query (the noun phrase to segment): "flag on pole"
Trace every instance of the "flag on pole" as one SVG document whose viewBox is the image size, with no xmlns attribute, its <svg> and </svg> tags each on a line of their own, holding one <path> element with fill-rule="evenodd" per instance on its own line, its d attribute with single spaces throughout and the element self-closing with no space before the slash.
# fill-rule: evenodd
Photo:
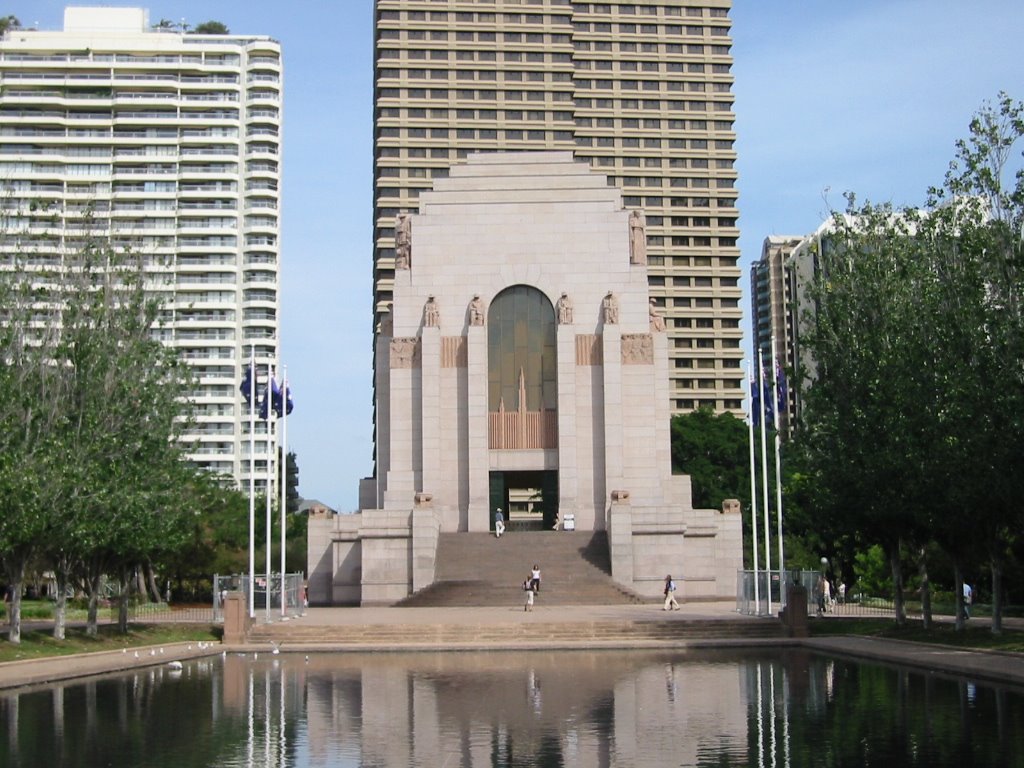
<svg viewBox="0 0 1024 768">
<path fill-rule="evenodd" d="M 273 392 L 272 401 L 272 406 L 278 417 L 282 417 L 286 415 L 290 415 L 294 406 L 289 386 L 286 380 L 283 387 L 277 387 Z"/>
<path fill-rule="evenodd" d="M 778 413 L 782 413 L 787 409 L 788 397 L 788 392 L 785 374 L 780 364 L 776 360 L 775 371 L 775 375 L 778 397 L 777 407 Z"/>
<path fill-rule="evenodd" d="M 251 401 L 253 390 L 253 366 L 251 362 L 244 370 L 242 380 L 239 387 L 242 395 L 247 405 L 251 405 Z"/>
<path fill-rule="evenodd" d="M 749 379 L 749 387 L 751 399 L 751 409 L 752 425 L 757 426 L 760 422 L 760 388 L 756 386 L 755 376 L 751 372 Z"/>
<path fill-rule="evenodd" d="M 294 406 L 289 387 L 286 383 L 284 389 L 277 383 L 276 377 L 272 375 L 259 404 L 261 419 L 267 419 L 272 411 L 278 418 L 291 413 Z"/>
<path fill-rule="evenodd" d="M 773 425 L 775 421 L 775 411 L 773 404 L 772 387 L 764 376 L 758 387 L 753 374 L 751 374 L 750 383 L 752 420 L 755 427 L 760 425 L 762 398 L 764 403 L 765 419 L 766 425 Z M 783 398 L 780 394 L 780 403 Z"/>
</svg>

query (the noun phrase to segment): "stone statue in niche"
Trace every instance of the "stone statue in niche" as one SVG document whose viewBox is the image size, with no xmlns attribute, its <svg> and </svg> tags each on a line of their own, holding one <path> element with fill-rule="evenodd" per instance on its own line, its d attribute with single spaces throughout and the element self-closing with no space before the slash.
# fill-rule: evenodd
<svg viewBox="0 0 1024 768">
<path fill-rule="evenodd" d="M 604 298 L 602 303 L 603 313 L 603 320 L 605 324 L 617 324 L 619 321 L 619 310 L 618 301 L 613 292 L 609 291 Z"/>
<path fill-rule="evenodd" d="M 647 264 L 646 241 L 646 222 L 644 213 L 639 210 L 633 210 L 629 217 L 630 241 L 630 264 Z"/>
<path fill-rule="evenodd" d="M 411 264 L 411 232 L 412 224 L 411 217 L 405 213 L 401 213 L 396 216 L 395 225 L 395 249 L 396 253 L 395 262 L 395 268 L 399 270 L 406 270 L 410 268 Z"/>
<path fill-rule="evenodd" d="M 557 314 L 558 324 L 563 325 L 571 325 L 573 322 L 573 304 L 571 299 L 566 292 L 562 292 L 557 304 Z"/>
<path fill-rule="evenodd" d="M 433 294 L 430 294 L 424 306 L 424 327 L 438 327 L 440 323 L 439 306 Z"/>
<path fill-rule="evenodd" d="M 661 314 L 656 304 L 655 299 L 651 298 L 649 305 L 649 312 L 650 330 L 657 332 L 661 332 L 665 331 L 666 326 L 664 317 Z"/>
<path fill-rule="evenodd" d="M 473 298 L 469 305 L 470 325 L 473 326 L 480 326 L 484 325 L 484 313 L 482 300 L 479 294 L 474 294 Z"/>
</svg>

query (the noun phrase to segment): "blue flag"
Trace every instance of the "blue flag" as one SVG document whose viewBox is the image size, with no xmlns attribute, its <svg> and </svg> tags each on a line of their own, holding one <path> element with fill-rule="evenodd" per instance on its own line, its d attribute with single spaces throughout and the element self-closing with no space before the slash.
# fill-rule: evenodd
<svg viewBox="0 0 1024 768">
<path fill-rule="evenodd" d="M 760 422 L 760 390 L 756 385 L 754 376 L 751 374 L 749 381 L 749 387 L 751 398 L 751 416 L 753 425 L 758 426 Z"/>
<path fill-rule="evenodd" d="M 247 405 L 252 405 L 251 401 L 253 392 L 253 371 L 251 363 L 244 370 L 240 386 L 241 393 Z"/>
<path fill-rule="evenodd" d="M 293 407 L 293 402 L 290 389 L 286 382 L 283 390 L 279 387 L 275 387 L 273 391 L 273 408 L 278 417 L 292 413 Z"/>
<path fill-rule="evenodd" d="M 285 391 L 277 384 L 276 379 L 272 377 L 267 388 L 265 389 L 259 405 L 261 419 L 267 419 L 270 409 L 278 417 L 291 413 L 293 409 L 293 403 L 289 387 L 285 386 Z"/>
<path fill-rule="evenodd" d="M 780 414 L 787 410 L 788 398 L 788 392 L 786 378 L 783 370 L 778 362 L 776 362 L 775 370 L 775 374 L 778 397 L 777 409 Z"/>
</svg>

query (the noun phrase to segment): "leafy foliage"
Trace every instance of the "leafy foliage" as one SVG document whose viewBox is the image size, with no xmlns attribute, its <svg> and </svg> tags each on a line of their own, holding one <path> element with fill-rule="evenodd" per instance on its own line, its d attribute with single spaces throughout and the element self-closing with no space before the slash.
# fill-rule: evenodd
<svg viewBox="0 0 1024 768">
<path fill-rule="evenodd" d="M 876 544 L 884 549 L 890 563 L 897 605 L 903 592 L 902 553 L 907 546 L 923 553 L 931 540 L 937 542 L 952 561 L 959 596 L 964 567 L 987 559 L 992 569 L 994 602 L 1002 595 L 1001 572 L 1023 521 L 1016 500 L 1024 491 L 1024 460 L 1019 449 L 1024 439 L 1024 317 L 1021 310 L 1024 177 L 1018 170 L 1011 185 L 1005 179 L 1013 145 L 1024 135 L 1024 107 L 1001 94 L 997 107 L 986 105 L 971 122 L 969 138 L 959 142 L 943 188 L 930 190 L 928 211 L 857 203 L 851 194 L 846 212 L 833 217 L 833 230 L 816 254 L 820 268 L 809 293 L 815 307 L 802 341 L 815 357 L 816 375 L 808 391 L 799 447 L 810 497 L 834 535 L 856 538 L 861 548 Z M 994 609 L 993 629 L 998 629 L 999 611 Z"/>
<path fill-rule="evenodd" d="M 225 35 L 230 34 L 228 27 L 221 22 L 212 20 L 197 25 L 191 30 L 195 34 L 202 34 Z"/>
</svg>

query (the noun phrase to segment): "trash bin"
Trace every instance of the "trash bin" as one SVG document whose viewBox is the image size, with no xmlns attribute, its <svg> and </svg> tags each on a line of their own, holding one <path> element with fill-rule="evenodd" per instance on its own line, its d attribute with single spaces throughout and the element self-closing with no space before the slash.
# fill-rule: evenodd
<svg viewBox="0 0 1024 768">
<path fill-rule="evenodd" d="M 563 530 L 568 531 L 575 531 L 575 518 L 574 514 L 570 513 L 564 516 L 563 521 Z"/>
</svg>

